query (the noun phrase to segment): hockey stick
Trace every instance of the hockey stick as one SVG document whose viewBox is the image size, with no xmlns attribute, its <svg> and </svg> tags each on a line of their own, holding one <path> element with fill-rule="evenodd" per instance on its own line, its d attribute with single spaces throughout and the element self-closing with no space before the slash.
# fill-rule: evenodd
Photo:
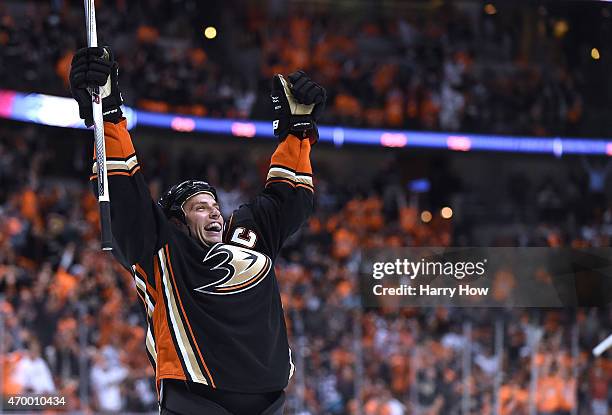
<svg viewBox="0 0 612 415">
<path fill-rule="evenodd" d="M 611 347 L 612 347 L 612 334 L 609 335 L 609 336 L 596 346 L 593 350 L 593 355 L 597 357 L 604 353 L 605 351 Z"/>
<path fill-rule="evenodd" d="M 101 245 L 103 250 L 112 250 L 111 218 L 110 213 L 110 201 L 108 189 L 108 179 L 106 167 L 106 156 L 102 108 L 99 87 L 90 88 L 92 102 L 95 143 L 97 163 L 98 199 L 100 208 L 101 234 Z M 87 42 L 89 47 L 97 47 L 97 35 L 94 0 L 84 0 L 86 24 L 87 36 Z"/>
</svg>

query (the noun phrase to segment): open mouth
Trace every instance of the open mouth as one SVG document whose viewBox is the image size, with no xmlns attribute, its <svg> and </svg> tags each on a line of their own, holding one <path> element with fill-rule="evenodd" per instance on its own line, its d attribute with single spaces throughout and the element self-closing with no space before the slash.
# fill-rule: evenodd
<svg viewBox="0 0 612 415">
<path fill-rule="evenodd" d="M 206 231 L 216 232 L 220 232 L 222 228 L 220 223 L 212 223 L 208 225 L 205 228 Z"/>
</svg>

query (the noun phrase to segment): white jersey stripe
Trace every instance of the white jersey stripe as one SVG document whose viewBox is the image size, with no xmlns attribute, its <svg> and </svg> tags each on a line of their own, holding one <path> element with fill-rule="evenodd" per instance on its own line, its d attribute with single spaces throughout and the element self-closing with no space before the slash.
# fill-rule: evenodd
<svg viewBox="0 0 612 415">
<path fill-rule="evenodd" d="M 147 329 L 146 346 L 149 353 L 153 358 L 156 364 L 157 364 L 157 356 L 155 340 L 154 339 L 151 330 L 150 325 L 148 325 Z"/>
<path fill-rule="evenodd" d="M 295 370 L 295 366 L 292 360 L 292 352 L 290 347 L 289 350 L 289 360 L 290 366 L 289 379 L 291 379 L 293 375 Z"/>
<path fill-rule="evenodd" d="M 106 160 L 107 170 L 110 171 L 114 171 L 118 170 L 123 171 L 129 171 L 133 168 L 138 165 L 138 161 L 135 155 L 124 161 L 118 160 Z M 97 161 L 92 164 L 92 173 L 95 174 L 97 173 Z"/>
</svg>

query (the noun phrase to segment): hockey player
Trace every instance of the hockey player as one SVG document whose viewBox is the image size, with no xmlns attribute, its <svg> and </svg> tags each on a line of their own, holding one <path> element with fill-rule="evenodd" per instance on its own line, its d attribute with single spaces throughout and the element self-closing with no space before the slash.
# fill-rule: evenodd
<svg viewBox="0 0 612 415">
<path fill-rule="evenodd" d="M 265 187 L 250 203 L 240 206 L 227 220 L 221 216 L 215 188 L 203 180 L 187 180 L 170 188 L 158 202 L 152 201 L 121 111 L 122 98 L 119 91 L 117 66 L 110 48 L 82 48 L 74 55 L 70 76 L 71 91 L 79 106 L 80 115 L 88 126 L 92 125 L 91 99 L 86 87 L 101 86 L 103 108 L 115 257 L 132 273 L 147 319 L 146 350 L 155 369 L 161 412 L 165 414 L 281 414 L 284 406 L 284 390 L 294 370 L 288 340 L 279 290 L 273 264 L 285 240 L 299 228 L 313 209 L 313 184 L 309 150 L 319 137 L 315 121 L 325 106 L 326 91 L 300 71 L 290 74 L 287 81 L 280 75 L 274 76 L 271 96 L 275 113 L 274 132 L 280 141 L 272 157 Z M 94 154 L 93 183 L 97 181 Z"/>
</svg>

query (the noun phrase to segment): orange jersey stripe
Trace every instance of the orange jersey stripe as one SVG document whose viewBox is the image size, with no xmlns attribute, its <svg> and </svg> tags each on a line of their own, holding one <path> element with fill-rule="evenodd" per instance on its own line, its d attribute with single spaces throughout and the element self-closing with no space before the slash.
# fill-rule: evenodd
<svg viewBox="0 0 612 415">
<path fill-rule="evenodd" d="M 269 184 L 274 183 L 286 183 L 292 186 L 293 187 L 295 187 L 295 183 L 293 181 L 286 179 L 278 179 L 274 178 L 267 181 L 266 186 Z"/>
<path fill-rule="evenodd" d="M 136 292 L 138 296 L 141 300 L 145 309 L 145 314 L 147 310 L 147 305 L 146 301 L 144 297 L 140 292 L 138 288 L 136 288 Z"/>
<path fill-rule="evenodd" d="M 156 383 L 160 382 L 161 378 L 168 377 L 186 380 L 187 378 L 184 372 L 170 332 L 170 323 L 167 321 L 165 301 L 157 301 L 153 316 L 154 329 L 156 336 L 157 356 L 156 379 Z M 154 274 L 157 287 L 161 285 L 161 277 L 158 262 L 154 260 Z"/>
<path fill-rule="evenodd" d="M 314 192 L 314 188 L 310 186 L 305 184 L 300 183 L 295 186 L 300 187 L 302 187 L 312 192 Z"/>
<path fill-rule="evenodd" d="M 136 172 L 140 170 L 140 166 L 137 166 L 134 170 L 130 172 L 120 171 L 107 171 L 107 176 L 126 176 L 130 177 L 134 175 Z M 97 178 L 97 174 L 95 174 L 90 176 L 90 181 L 96 180 Z"/>
<path fill-rule="evenodd" d="M 150 291 L 150 293 L 154 298 L 156 302 L 158 301 L 157 292 L 157 291 L 150 283 L 149 277 L 142 267 L 137 263 L 136 265 L 135 263 L 135 267 L 138 272 L 139 273 L 145 277 L 145 283 L 147 287 L 148 291 Z"/>
<path fill-rule="evenodd" d="M 189 321 L 183 307 L 182 302 L 176 283 L 172 266 L 169 251 L 167 243 L 164 248 L 166 253 L 166 259 L 167 259 L 170 271 L 170 274 L 175 291 L 183 316 L 183 318 L 187 325 L 189 332 L 197 351 L 200 358 L 203 366 L 210 380 L 212 388 L 216 388 L 214 381 L 210 372 L 200 351 L 199 346 L 196 341 Z"/>
</svg>

